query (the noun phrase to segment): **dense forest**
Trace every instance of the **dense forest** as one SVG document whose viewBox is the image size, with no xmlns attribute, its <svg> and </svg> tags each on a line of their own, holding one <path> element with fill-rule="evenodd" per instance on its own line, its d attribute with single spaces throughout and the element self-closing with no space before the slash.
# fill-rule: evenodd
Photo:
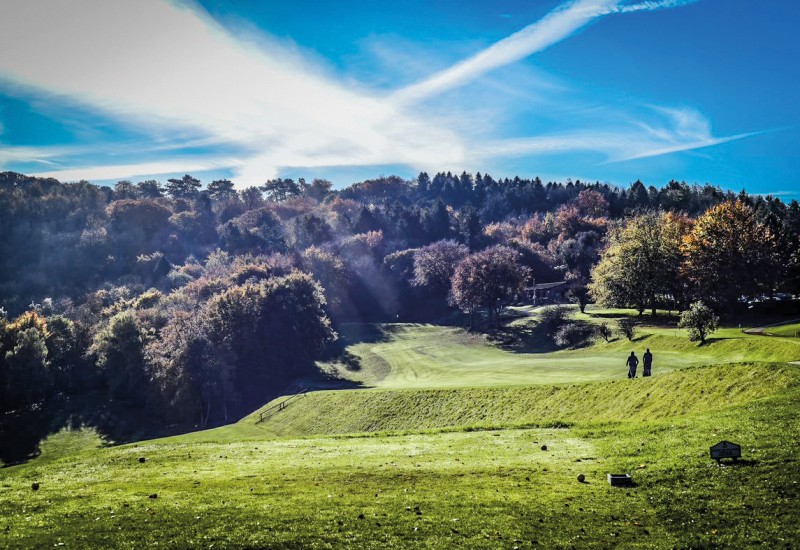
<svg viewBox="0 0 800 550">
<path fill-rule="evenodd" d="M 364 181 L 336 191 L 327 180 L 277 179 L 239 191 L 228 179 L 203 183 L 189 175 L 163 183 L 121 181 L 111 188 L 83 182 L 67 183 L 8 172 L 0 173 L 0 459 L 9 462 L 31 454 L 44 433 L 66 423 L 91 424 L 117 441 L 135 438 L 141 429 L 164 433 L 230 422 L 291 387 L 292 382 L 315 374 L 315 360 L 337 354 L 337 329 L 342 323 L 382 321 L 461 322 L 477 329 L 496 324 L 501 306 L 524 298 L 524 289 L 535 283 L 567 281 L 569 298 L 583 307 L 590 301 L 646 311 L 661 308 L 681 310 L 701 299 L 721 315 L 735 315 L 756 302 L 768 304 L 800 292 L 800 207 L 798 203 L 672 181 L 660 189 L 637 181 L 627 188 L 578 181 L 561 183 L 519 178 L 498 180 L 483 174 L 422 173 L 411 182 L 393 176 Z"/>
</svg>

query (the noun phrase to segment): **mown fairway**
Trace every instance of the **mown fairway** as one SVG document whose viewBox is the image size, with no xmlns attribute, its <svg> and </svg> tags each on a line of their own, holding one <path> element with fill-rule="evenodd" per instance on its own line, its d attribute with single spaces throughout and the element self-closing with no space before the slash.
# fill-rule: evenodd
<svg viewBox="0 0 800 550">
<path fill-rule="evenodd" d="M 800 358 L 800 339 L 768 339 L 758 335 L 746 334 L 737 328 L 722 329 L 713 335 L 708 345 L 700 346 L 687 340 L 685 330 L 647 325 L 648 315 L 642 318 L 633 342 L 617 338 L 608 343 L 601 340 L 589 349 L 554 351 L 546 336 L 532 329 L 529 315 L 537 312 L 528 308 L 516 308 L 517 314 L 527 315 L 510 323 L 508 332 L 517 339 L 512 343 L 504 343 L 480 334 L 472 334 L 458 328 L 429 325 L 390 324 L 346 327 L 342 336 L 349 345 L 350 362 L 322 365 L 342 377 L 371 387 L 390 388 L 468 387 L 494 385 L 537 384 L 554 384 L 624 378 L 626 373 L 625 360 L 631 350 L 640 356 L 648 346 L 655 355 L 654 376 L 688 366 L 756 360 L 773 361 L 790 361 Z M 575 311 L 573 317 L 593 323 L 603 322 L 622 314 L 621 310 L 594 310 L 590 307 L 585 315 Z"/>
<path fill-rule="evenodd" d="M 477 548 L 628 547 L 661 548 L 710 546 L 792 548 L 800 538 L 799 513 L 800 366 L 765 361 L 800 359 L 794 340 L 731 332 L 701 349 L 668 329 L 642 329 L 637 351 L 648 345 L 656 355 L 657 377 L 627 381 L 620 365 L 630 342 L 614 342 L 571 352 L 519 354 L 450 328 L 398 326 L 372 344 L 364 342 L 348 349 L 363 358 L 370 349 L 391 365 L 379 389 L 315 392 L 256 422 L 257 413 L 229 427 L 123 446 L 103 448 L 91 431 L 60 433 L 44 443 L 40 459 L 0 470 L 0 547 L 103 546 L 138 547 L 149 544 L 173 547 L 472 547 Z M 725 439 L 742 444 L 744 459 L 739 465 L 720 467 L 708 456 L 708 446 Z M 606 473 L 631 472 L 638 486 L 621 490 L 607 485 Z M 375 364 L 365 359 L 353 375 L 374 376 Z M 418 366 L 413 343 L 431 355 L 426 367 Z M 687 357 L 683 363 L 666 365 L 668 357 Z M 724 365 L 747 355 L 749 363 Z M 687 365 L 719 364 L 665 372 Z"/>
</svg>

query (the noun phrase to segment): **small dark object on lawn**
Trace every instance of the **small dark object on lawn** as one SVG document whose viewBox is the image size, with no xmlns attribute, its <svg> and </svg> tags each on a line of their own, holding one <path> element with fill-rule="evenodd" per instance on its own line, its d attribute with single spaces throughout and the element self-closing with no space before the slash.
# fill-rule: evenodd
<svg viewBox="0 0 800 550">
<path fill-rule="evenodd" d="M 630 474 L 607 474 L 608 480 L 611 486 L 624 487 L 630 487 L 634 485 L 632 478 Z"/>
<path fill-rule="evenodd" d="M 722 441 L 710 448 L 710 452 L 711 458 L 717 460 L 719 464 L 723 458 L 731 458 L 734 462 L 739 458 L 741 458 L 741 446 L 737 444 L 727 441 Z"/>
<path fill-rule="evenodd" d="M 585 476 L 584 474 L 580 474 L 577 476 L 577 480 L 581 483 L 584 483 L 585 481 Z"/>
<path fill-rule="evenodd" d="M 141 457 L 138 459 L 139 463 L 145 463 L 147 459 L 145 457 Z"/>
<path fill-rule="evenodd" d="M 361 514 L 359 514 L 358 519 L 362 520 L 366 518 L 365 517 L 363 513 Z"/>
<path fill-rule="evenodd" d="M 542 451 L 547 451 L 548 449 L 547 445 L 542 445 L 541 448 Z"/>
<path fill-rule="evenodd" d="M 40 488 L 40 484 L 37 482 L 33 482 L 31 486 L 32 491 L 36 491 Z"/>
<path fill-rule="evenodd" d="M 148 496 L 150 497 L 148 498 L 153 499 L 155 499 L 159 496 L 155 493 Z"/>
</svg>

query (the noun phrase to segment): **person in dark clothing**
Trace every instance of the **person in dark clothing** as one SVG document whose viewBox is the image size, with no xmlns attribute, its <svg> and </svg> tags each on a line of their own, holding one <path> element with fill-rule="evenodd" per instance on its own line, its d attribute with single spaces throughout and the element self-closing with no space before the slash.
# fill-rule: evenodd
<svg viewBox="0 0 800 550">
<path fill-rule="evenodd" d="M 643 377 L 647 377 L 651 376 L 651 371 L 653 356 L 648 347 L 643 357 Z"/>
<path fill-rule="evenodd" d="M 634 352 L 632 351 L 625 364 L 628 366 L 628 378 L 636 378 L 636 372 L 639 361 Z"/>
</svg>

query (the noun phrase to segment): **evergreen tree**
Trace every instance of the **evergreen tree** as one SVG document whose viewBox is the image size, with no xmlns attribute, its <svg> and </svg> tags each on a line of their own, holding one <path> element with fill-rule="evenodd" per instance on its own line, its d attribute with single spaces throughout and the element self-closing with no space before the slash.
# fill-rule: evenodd
<svg viewBox="0 0 800 550">
<path fill-rule="evenodd" d="M 174 199 L 193 199 L 199 196 L 201 184 L 201 181 L 187 174 L 179 179 L 169 179 L 166 188 L 166 193 Z"/>
</svg>

